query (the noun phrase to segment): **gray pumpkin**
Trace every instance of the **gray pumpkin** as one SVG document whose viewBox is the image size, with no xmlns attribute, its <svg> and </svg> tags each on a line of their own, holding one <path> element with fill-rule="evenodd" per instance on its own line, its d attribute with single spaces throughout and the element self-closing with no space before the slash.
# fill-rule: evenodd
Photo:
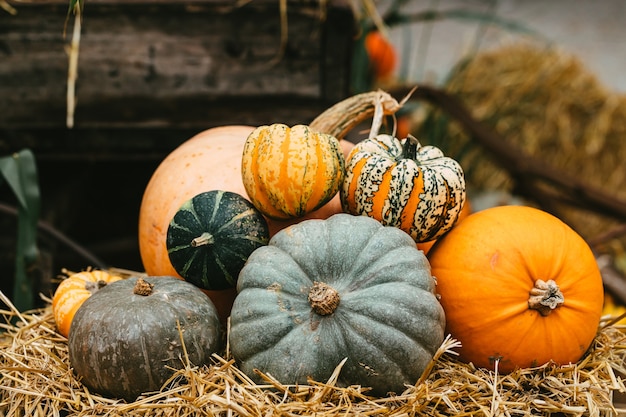
<svg viewBox="0 0 626 417">
<path fill-rule="evenodd" d="M 212 354 L 218 352 L 222 345 L 220 323 L 216 309 L 208 297 L 199 289 L 192 284 L 173 277 L 149 277 L 144 279 L 133 277 L 110 284 L 95 293 L 84 302 L 76 313 L 71 324 L 68 342 L 70 363 L 75 373 L 88 388 L 102 395 L 133 401 L 142 393 L 160 390 L 175 371 L 185 366 L 185 351 L 191 364 L 199 366 L 210 363 Z"/>
<path fill-rule="evenodd" d="M 232 354 L 243 371 L 257 381 L 261 380 L 255 369 L 272 376 L 284 384 L 306 384 L 310 378 L 316 381 L 326 381 L 343 359 L 347 358 L 339 377 L 339 384 L 371 387 L 371 395 L 385 395 L 392 392 L 399 393 L 418 380 L 443 341 L 445 324 L 444 312 L 435 294 L 435 284 L 428 261 L 410 236 L 397 228 L 383 226 L 369 217 L 337 214 L 325 220 L 307 220 L 282 230 L 271 239 L 269 245 L 253 251 L 238 278 L 238 294 L 232 309 L 229 341 Z"/>
</svg>

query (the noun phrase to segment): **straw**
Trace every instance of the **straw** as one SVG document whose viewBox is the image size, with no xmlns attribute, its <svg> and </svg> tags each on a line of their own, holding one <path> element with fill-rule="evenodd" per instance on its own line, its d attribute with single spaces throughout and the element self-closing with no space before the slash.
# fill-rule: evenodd
<svg viewBox="0 0 626 417">
<path fill-rule="evenodd" d="M 480 369 L 458 361 L 456 353 L 460 343 L 450 337 L 446 338 L 423 376 L 401 394 L 382 398 L 369 396 L 364 386 L 337 386 L 337 378 L 341 370 L 341 362 L 327 381 L 310 381 L 305 385 L 286 385 L 263 373 L 264 384 L 256 384 L 240 370 L 226 351 L 215 355 L 211 364 L 199 367 L 187 362 L 182 364 L 160 392 L 146 394 L 131 403 L 104 397 L 88 390 L 73 373 L 69 365 L 67 340 L 56 332 L 51 307 L 20 313 L 0 291 L 0 298 L 9 308 L 0 312 L 5 321 L 0 339 L 0 415 L 100 416 L 286 416 L 315 415 L 320 417 L 353 415 L 368 416 L 529 416 L 556 414 L 609 416 L 619 412 L 612 403 L 613 392 L 626 392 L 622 377 L 625 373 L 626 334 L 621 326 L 610 324 L 608 317 L 603 320 L 595 340 L 587 355 L 579 363 L 562 366 L 550 364 L 501 375 L 492 370 Z"/>
<path fill-rule="evenodd" d="M 626 198 L 626 170 L 622 168 L 626 153 L 626 96 L 612 91 L 599 82 L 595 75 L 577 57 L 554 46 L 528 42 L 514 42 L 484 51 L 461 63 L 454 69 L 445 89 L 460 98 L 476 119 L 488 125 L 509 142 L 518 146 L 527 153 L 548 162 L 568 175 L 581 179 L 621 199 Z M 465 172 L 468 186 L 474 190 L 516 192 L 514 179 L 502 168 L 456 124 L 435 109 L 427 112 L 427 116 L 421 125 L 420 141 L 440 147 L 445 154 L 458 160 Z M 597 213 L 579 209 L 570 205 L 557 203 L 556 207 L 561 218 L 589 240 L 618 226 L 616 222 Z M 624 232 L 620 237 L 624 241 Z"/>
</svg>

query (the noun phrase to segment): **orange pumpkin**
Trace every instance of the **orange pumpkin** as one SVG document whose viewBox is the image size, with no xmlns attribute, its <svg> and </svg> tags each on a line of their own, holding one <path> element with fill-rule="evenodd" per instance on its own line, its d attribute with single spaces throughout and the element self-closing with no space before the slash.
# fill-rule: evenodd
<svg viewBox="0 0 626 417">
<path fill-rule="evenodd" d="M 183 203 L 200 193 L 217 189 L 234 192 L 248 198 L 243 184 L 241 171 L 243 150 L 247 138 L 255 127 L 237 125 L 212 128 L 199 133 L 176 148 L 162 161 L 153 174 L 144 192 L 139 214 L 139 251 L 147 275 L 158 276 L 166 275 L 180 277 L 169 261 L 166 244 L 167 229 L 172 218 Z M 309 218 L 325 218 L 342 211 L 338 195 L 329 202 L 301 219 L 283 220 L 267 219 L 271 235 L 293 223 Z M 235 289 L 215 291 L 205 291 L 216 306 L 222 321 L 228 316 L 236 293 Z M 346 155 L 354 145 L 342 139 L 341 145 Z"/>
<path fill-rule="evenodd" d="M 440 239 L 428 255 L 442 305 L 446 313 L 447 331 L 463 345 L 459 350 L 460 358 L 479 367 L 494 369 L 496 359 L 499 372 L 507 373 L 517 368 L 537 366 L 552 361 L 558 364 L 574 363 L 583 356 L 596 335 L 603 307 L 603 285 L 601 275 L 593 253 L 585 241 L 561 220 L 541 210 L 523 206 L 498 206 L 471 214 Z"/>
<path fill-rule="evenodd" d="M 99 270 L 92 270 L 72 274 L 62 281 L 55 291 L 52 302 L 52 308 L 55 321 L 59 333 L 66 337 L 69 337 L 70 326 L 76 312 L 86 299 L 101 288 L 113 282 L 121 280 L 122 277 Z"/>
</svg>

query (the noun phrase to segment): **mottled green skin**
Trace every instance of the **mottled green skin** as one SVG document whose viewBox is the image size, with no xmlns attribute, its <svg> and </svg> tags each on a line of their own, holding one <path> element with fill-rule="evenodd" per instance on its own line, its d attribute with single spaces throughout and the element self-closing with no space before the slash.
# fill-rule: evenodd
<svg viewBox="0 0 626 417">
<path fill-rule="evenodd" d="M 418 380 L 443 340 L 445 323 L 444 312 L 434 293 L 435 285 L 428 262 L 411 237 L 397 228 L 387 227 L 368 217 L 337 214 L 326 220 L 307 220 L 276 233 L 268 245 L 254 252 L 241 272 L 237 286 L 239 293 L 231 310 L 230 346 L 232 354 L 246 374 L 258 380 L 254 368 L 269 374 L 285 384 L 306 383 L 309 376 L 317 381 L 326 381 L 342 360 L 347 357 L 338 382 L 345 385 L 357 384 L 372 388 L 373 395 L 385 395 L 389 392 L 399 393 Z M 314 281 L 322 281 L 339 292 L 340 302 L 333 314 L 322 316 L 313 311 L 307 300 L 308 293 Z"/>
<path fill-rule="evenodd" d="M 137 279 L 133 277 L 112 283 L 96 292 L 83 303 L 73 318 L 68 341 L 70 363 L 75 373 L 88 388 L 101 395 L 133 401 L 142 393 L 158 391 L 177 369 L 185 368 L 185 354 L 192 365 L 199 366 L 210 363 L 212 354 L 222 350 L 222 335 L 217 310 L 207 296 L 192 284 L 173 277 L 150 277 L 144 279 L 154 285 L 152 294 L 146 296 L 132 293 Z"/>
<path fill-rule="evenodd" d="M 220 290 L 235 287 L 238 275 L 249 256 L 254 250 L 267 244 L 269 240 L 269 230 L 266 219 L 247 199 L 236 193 L 226 191 L 214 190 L 199 194 L 184 203 L 171 221 L 167 231 L 166 244 L 170 261 L 176 271 L 186 280 L 203 289 L 212 290 Z M 206 232 L 212 236 L 213 243 L 193 247 L 191 241 Z"/>
</svg>

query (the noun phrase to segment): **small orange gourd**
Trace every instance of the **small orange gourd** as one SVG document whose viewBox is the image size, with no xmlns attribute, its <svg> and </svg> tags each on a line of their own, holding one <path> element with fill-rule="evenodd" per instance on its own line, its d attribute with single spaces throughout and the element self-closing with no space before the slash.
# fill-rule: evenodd
<svg viewBox="0 0 626 417">
<path fill-rule="evenodd" d="M 543 365 L 551 361 L 557 364 L 575 363 L 584 355 L 596 335 L 603 307 L 603 287 L 602 278 L 594 255 L 584 239 L 558 218 L 541 210 L 524 206 L 498 206 L 471 214 L 437 241 L 428 254 L 433 276 L 437 279 L 437 290 L 446 315 L 447 331 L 463 345 L 459 350 L 460 358 L 479 367 L 494 369 L 506 373 L 517 369 Z"/>
<path fill-rule="evenodd" d="M 59 333 L 66 337 L 69 337 L 70 326 L 76 312 L 83 302 L 98 290 L 111 283 L 122 279 L 122 277 L 100 270 L 91 270 L 71 274 L 61 282 L 55 291 L 52 302 L 52 308 L 55 321 Z"/>
</svg>

